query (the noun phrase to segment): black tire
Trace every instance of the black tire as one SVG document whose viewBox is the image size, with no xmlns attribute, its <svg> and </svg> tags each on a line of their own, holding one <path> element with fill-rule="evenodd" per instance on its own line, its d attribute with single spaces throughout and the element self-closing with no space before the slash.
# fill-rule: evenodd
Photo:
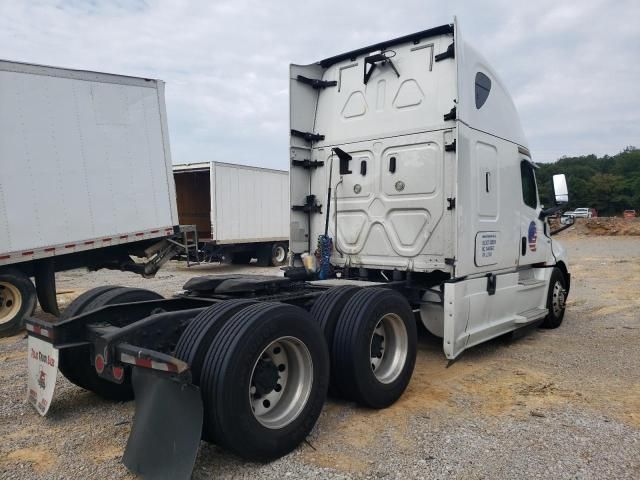
<svg viewBox="0 0 640 480">
<path fill-rule="evenodd" d="M 242 299 L 235 299 L 218 303 L 206 309 L 197 315 L 189 324 L 180 337 L 176 346 L 174 356 L 188 364 L 191 371 L 193 384 L 200 385 L 201 372 L 205 357 L 211 343 L 220 330 L 235 313 L 255 303 L 254 301 Z"/>
<path fill-rule="evenodd" d="M 251 253 L 249 252 L 235 252 L 230 254 L 231 256 L 231 262 L 232 264 L 241 265 L 245 265 L 250 263 L 252 259 L 253 258 Z"/>
<path fill-rule="evenodd" d="M 335 383 L 341 394 L 348 398 L 368 407 L 378 409 L 388 407 L 400 397 L 408 385 L 415 365 L 417 337 L 417 329 L 414 315 L 406 299 L 399 292 L 382 288 L 365 288 L 353 295 L 343 309 L 337 324 L 333 342 L 331 361 Z M 401 357 L 393 355 L 385 357 L 385 353 L 395 352 L 395 345 L 400 345 Z M 380 358 L 379 373 L 374 373 L 373 362 Z M 391 365 L 389 376 L 379 378 L 387 369 L 384 365 Z M 374 341 L 379 351 L 374 357 L 373 351 Z M 400 358 L 399 362 L 393 362 L 393 358 Z M 385 326 L 394 324 L 396 329 Z M 395 344 L 393 338 L 399 338 Z M 383 329 L 378 328 L 384 323 Z"/>
<path fill-rule="evenodd" d="M 22 329 L 24 325 L 24 317 L 34 313 L 37 303 L 37 297 L 35 288 L 29 277 L 24 274 L 20 271 L 15 269 L 10 269 L 0 272 L 0 337 L 12 335 Z"/>
<path fill-rule="evenodd" d="M 553 329 L 559 327 L 563 320 L 565 312 L 565 303 L 567 286 L 566 279 L 561 270 L 554 266 L 550 280 L 546 306 L 549 311 L 548 315 L 546 316 L 541 325 L 542 328 Z"/>
<path fill-rule="evenodd" d="M 360 290 L 360 287 L 352 285 L 346 285 L 331 288 L 321 294 L 311 308 L 310 313 L 319 325 L 323 332 L 329 350 L 331 353 L 336 326 L 341 313 L 345 306 L 352 296 Z M 337 366 L 332 364 L 331 369 L 329 395 L 340 395 L 333 373 Z"/>
<path fill-rule="evenodd" d="M 208 437 L 222 447 L 246 459 L 257 461 L 267 461 L 283 456 L 297 447 L 308 435 L 317 421 L 325 401 L 329 378 L 329 360 L 327 348 L 319 327 L 305 310 L 291 305 L 263 302 L 248 307 L 235 314 L 223 327 L 212 343 L 206 357 L 201 378 L 201 389 L 205 407 L 204 425 Z M 311 381 L 300 383 L 307 391 L 285 425 L 268 427 L 253 413 L 250 390 L 254 380 L 253 375 L 259 360 L 267 358 L 265 350 L 276 342 L 292 338 L 300 349 L 306 351 L 306 358 L 311 359 L 307 377 Z M 293 387 L 288 391 L 285 383 L 282 398 L 289 393 L 299 391 Z M 287 370 L 295 373 L 295 367 Z M 279 372 L 277 381 L 281 381 Z"/>
<path fill-rule="evenodd" d="M 360 290 L 360 287 L 353 285 L 345 285 L 328 289 L 320 295 L 313 305 L 310 311 L 312 316 L 320 326 L 323 332 L 330 350 L 333 340 L 336 326 L 339 316 L 347 302 L 354 294 Z"/>
<path fill-rule="evenodd" d="M 70 382 L 80 387 L 93 392 L 106 399 L 117 401 L 127 401 L 133 399 L 133 389 L 131 383 L 131 371 L 129 367 L 125 367 L 123 383 L 118 384 L 99 377 L 91 361 L 93 353 L 89 345 L 82 346 L 62 349 L 59 354 L 59 369 Z M 100 287 L 87 291 L 72 302 L 62 315 L 64 319 L 94 310 L 107 305 L 139 301 L 162 299 L 163 297 L 157 293 L 149 290 L 134 288 L 111 286 L 107 287 Z"/>
<path fill-rule="evenodd" d="M 85 389 L 88 389 L 88 385 L 83 380 L 83 369 L 79 369 L 75 366 L 79 363 L 88 361 L 89 356 L 89 352 L 87 348 L 80 347 L 75 349 L 64 349 L 60 351 L 59 358 L 59 369 L 64 376 L 72 383 Z M 83 293 L 76 298 L 65 308 L 60 317 L 60 321 L 66 320 L 84 312 L 87 305 L 100 295 L 109 291 L 123 287 L 115 286 L 103 286 L 91 289 Z"/>
<path fill-rule="evenodd" d="M 80 314 L 84 311 L 86 306 L 96 298 L 104 293 L 117 288 L 123 288 L 118 286 L 103 286 L 91 289 L 83 293 L 74 299 L 65 309 L 60 316 L 60 320 L 65 320 Z"/>
<path fill-rule="evenodd" d="M 284 266 L 287 262 L 288 248 L 286 244 L 281 242 L 276 242 L 271 247 L 270 266 Z"/>
</svg>

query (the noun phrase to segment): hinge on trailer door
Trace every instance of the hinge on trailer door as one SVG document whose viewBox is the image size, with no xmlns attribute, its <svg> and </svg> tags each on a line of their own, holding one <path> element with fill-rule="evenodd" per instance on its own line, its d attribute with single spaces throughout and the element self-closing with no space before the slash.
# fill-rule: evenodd
<svg viewBox="0 0 640 480">
<path fill-rule="evenodd" d="M 310 132 L 303 132 L 298 130 L 292 129 L 291 131 L 291 135 L 295 137 L 303 138 L 305 140 L 309 142 L 321 141 L 324 140 L 325 136 L 323 135 Z"/>
<path fill-rule="evenodd" d="M 444 121 L 456 120 L 456 107 L 454 106 L 450 111 L 450 112 L 446 114 L 445 113 L 443 117 Z"/>
<path fill-rule="evenodd" d="M 455 257 L 451 258 L 448 258 L 448 257 L 444 259 L 445 264 L 453 266 L 455 263 Z"/>
<path fill-rule="evenodd" d="M 316 203 L 316 195 L 308 195 L 305 199 L 305 205 L 292 205 L 291 208 L 294 211 L 302 211 L 309 214 L 312 213 L 322 213 L 322 206 Z"/>
<path fill-rule="evenodd" d="M 323 161 L 305 159 L 303 160 L 292 160 L 292 165 L 294 166 L 301 167 L 305 169 L 315 169 L 325 165 Z"/>
<path fill-rule="evenodd" d="M 450 58 L 455 58 L 455 50 L 454 43 L 451 43 L 448 47 L 446 51 L 435 56 L 435 61 L 438 62 L 445 59 Z"/>
<path fill-rule="evenodd" d="M 448 205 L 447 210 L 453 210 L 456 206 L 456 198 L 454 197 L 451 197 L 447 198 Z"/>
<path fill-rule="evenodd" d="M 445 144 L 445 152 L 455 152 L 456 150 L 456 140 L 454 139 L 452 143 L 448 144 Z"/>
<path fill-rule="evenodd" d="M 329 87 L 337 86 L 337 81 L 329 81 L 323 80 L 313 79 L 300 75 L 297 76 L 297 81 L 309 85 L 315 89 L 323 89 Z"/>
</svg>

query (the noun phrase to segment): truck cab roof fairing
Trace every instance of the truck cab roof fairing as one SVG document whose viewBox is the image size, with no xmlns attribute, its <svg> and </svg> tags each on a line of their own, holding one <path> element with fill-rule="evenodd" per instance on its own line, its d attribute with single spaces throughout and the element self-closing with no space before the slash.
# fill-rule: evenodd
<svg viewBox="0 0 640 480">
<path fill-rule="evenodd" d="M 458 86 L 458 99 L 457 118 L 470 127 L 510 141 L 528 149 L 528 144 L 522 128 L 519 116 L 512 99 L 508 91 L 495 71 L 481 54 L 468 44 L 460 33 L 460 28 L 456 18 L 454 19 Z M 490 79 L 490 90 L 486 99 L 478 109 L 476 103 L 476 76 L 479 72 Z"/>
</svg>

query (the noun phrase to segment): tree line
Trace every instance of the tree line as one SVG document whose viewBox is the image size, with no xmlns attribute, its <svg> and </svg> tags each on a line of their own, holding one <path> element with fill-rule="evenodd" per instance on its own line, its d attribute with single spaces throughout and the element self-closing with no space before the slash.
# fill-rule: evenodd
<svg viewBox="0 0 640 480">
<path fill-rule="evenodd" d="M 640 149 L 633 146 L 628 146 L 621 152 L 612 156 L 606 155 L 602 157 L 591 155 L 576 157 L 563 157 L 553 163 L 539 163 L 539 168 L 536 172 L 541 203 L 546 206 L 554 205 L 553 198 L 552 175 L 562 173 L 566 175 L 569 191 L 569 208 L 587 207 L 596 209 L 599 216 L 612 216 L 620 213 L 626 209 L 633 209 L 640 210 Z"/>
</svg>

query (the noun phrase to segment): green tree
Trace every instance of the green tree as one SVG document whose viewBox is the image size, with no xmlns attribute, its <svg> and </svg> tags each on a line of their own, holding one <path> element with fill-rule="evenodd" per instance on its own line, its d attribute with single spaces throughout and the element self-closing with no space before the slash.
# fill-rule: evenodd
<svg viewBox="0 0 640 480">
<path fill-rule="evenodd" d="M 563 157 L 554 163 L 541 164 L 537 174 L 540 195 L 542 203 L 549 206 L 553 204 L 552 178 L 554 174 L 564 173 L 567 178 L 570 196 L 569 208 L 588 207 L 597 209 L 600 215 L 609 215 L 620 214 L 622 210 L 632 208 L 640 211 L 640 150 L 633 146 L 627 146 L 618 155 L 598 157 L 594 155 L 589 155 L 577 157 Z"/>
</svg>

